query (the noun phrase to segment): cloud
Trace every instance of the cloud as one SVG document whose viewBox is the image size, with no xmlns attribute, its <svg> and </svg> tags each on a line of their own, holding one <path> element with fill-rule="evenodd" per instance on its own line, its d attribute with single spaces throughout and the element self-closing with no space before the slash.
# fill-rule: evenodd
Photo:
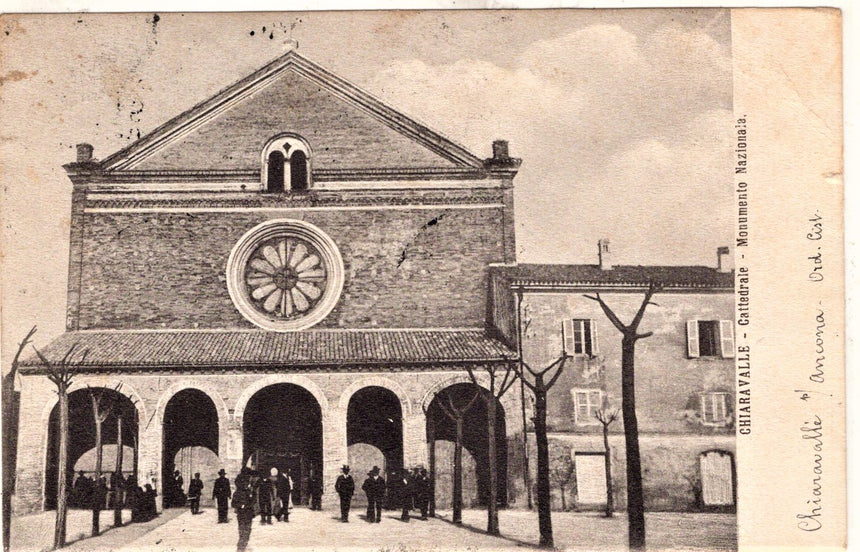
<svg viewBox="0 0 860 552">
<path fill-rule="evenodd" d="M 559 262 L 593 262 L 592 246 L 600 236 L 614 238 L 620 262 L 675 264 L 712 261 L 714 248 L 731 238 L 731 221 L 726 214 L 731 208 L 731 53 L 703 30 L 669 23 L 639 36 L 617 25 L 589 26 L 555 38 L 534 42 L 505 66 L 476 59 L 463 59 L 450 64 L 432 65 L 416 60 L 394 60 L 369 83 L 383 100 L 451 136 L 479 155 L 489 155 L 489 142 L 496 137 L 511 140 L 511 154 L 525 159 L 516 182 L 520 261 Z"/>
</svg>

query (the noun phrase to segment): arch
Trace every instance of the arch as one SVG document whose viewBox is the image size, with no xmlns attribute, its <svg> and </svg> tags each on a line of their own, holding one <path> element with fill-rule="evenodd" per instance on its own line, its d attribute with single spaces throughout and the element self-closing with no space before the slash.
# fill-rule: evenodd
<svg viewBox="0 0 860 552">
<path fill-rule="evenodd" d="M 206 384 L 195 383 L 177 382 L 166 389 L 160 396 L 156 406 L 155 420 L 159 426 L 163 425 L 166 406 L 173 397 L 181 391 L 188 389 L 195 389 L 207 395 L 214 404 L 218 415 L 219 426 L 226 428 L 229 421 L 229 414 L 227 406 L 222 397 L 214 388 Z"/>
<path fill-rule="evenodd" d="M 294 191 L 300 191 L 307 190 L 309 186 L 308 158 L 304 151 L 296 149 L 289 157 L 290 171 L 290 189 Z"/>
<path fill-rule="evenodd" d="M 323 423 L 325 422 L 328 416 L 329 405 L 326 396 L 319 387 L 311 380 L 307 377 L 295 374 L 274 374 L 262 378 L 250 384 L 243 390 L 236 402 L 233 415 L 233 422 L 240 427 L 242 423 L 245 409 L 248 403 L 254 394 L 266 387 L 281 383 L 293 384 L 302 387 L 314 396 L 320 406 Z"/>
<path fill-rule="evenodd" d="M 130 400 L 137 410 L 139 420 L 143 421 L 148 419 L 146 406 L 140 395 L 133 386 L 117 378 L 110 378 L 91 382 L 86 380 L 74 380 L 68 391 L 69 394 L 76 391 L 84 389 L 88 386 L 115 389 L 120 393 L 126 396 Z M 43 428 L 47 423 L 53 409 L 58 403 L 58 398 L 55 393 L 47 399 L 43 408 L 40 420 Z"/>
<path fill-rule="evenodd" d="M 272 193 L 282 193 L 285 188 L 285 157 L 283 152 L 279 150 L 274 150 L 268 154 L 266 171 L 267 169 L 266 191 Z"/>
<path fill-rule="evenodd" d="M 403 468 L 404 456 L 403 408 L 399 397 L 390 389 L 379 386 L 367 386 L 361 388 L 352 395 L 347 406 L 346 426 L 348 457 L 351 465 L 381 465 L 389 474 L 393 470 L 396 474 Z M 381 464 L 372 461 L 378 456 L 373 450 L 369 451 L 361 445 L 368 445 L 380 453 L 383 460 Z"/>
<path fill-rule="evenodd" d="M 114 453 L 120 449 L 116 446 L 122 441 L 122 451 L 133 449 L 132 456 L 122 456 L 122 473 L 136 475 L 140 453 L 140 426 L 145 421 L 140 419 L 141 410 L 130 395 L 117 389 L 101 385 L 86 386 L 78 385 L 68 391 L 68 412 L 69 428 L 66 453 L 64 458 L 59 455 L 59 407 L 59 399 L 49 401 L 44 424 L 45 429 L 42 450 L 44 465 L 42 477 L 43 504 L 46 509 L 56 508 L 57 472 L 58 466 L 65 464 L 67 483 L 71 485 L 75 474 L 74 470 L 80 459 L 88 455 L 90 459 L 95 458 L 97 428 L 101 428 L 101 441 L 104 460 L 101 465 L 101 474 L 108 479 L 110 489 L 115 483 L 113 476 L 115 462 L 121 458 Z M 99 395 L 101 416 L 98 423 L 93 418 L 90 389 Z M 70 487 L 70 505 L 76 507 L 86 507 L 86 499 Z M 91 470 L 87 475 L 93 475 Z"/>
<path fill-rule="evenodd" d="M 425 413 L 429 409 L 430 405 L 438 392 L 453 385 L 463 383 L 473 383 L 471 377 L 466 373 L 461 373 L 440 381 L 434 384 L 426 391 L 421 400 L 422 409 Z M 489 392 L 489 388 L 483 380 L 481 373 L 476 373 L 476 378 L 480 387 Z M 506 417 L 508 417 L 508 410 L 505 406 L 504 402 L 500 401 Z"/>
<path fill-rule="evenodd" d="M 353 395 L 364 387 L 380 387 L 390 390 L 400 401 L 404 418 L 412 414 L 412 404 L 408 397 L 405 389 L 398 383 L 388 378 L 381 376 L 373 376 L 357 380 L 347 386 L 340 396 L 338 404 L 339 409 L 346 410 Z"/>
<path fill-rule="evenodd" d="M 312 151 L 308 142 L 298 134 L 292 133 L 281 133 L 269 139 L 262 149 L 261 162 L 261 188 L 263 192 L 281 192 L 287 189 L 298 191 L 304 191 L 312 186 L 312 172 L 311 167 Z M 280 175 L 282 185 L 280 190 L 274 189 L 270 183 L 270 156 L 277 151 L 283 155 L 280 161 L 276 158 L 275 163 L 290 163 L 290 171 L 286 172 L 286 166 L 282 167 L 279 173 L 275 170 L 276 179 Z M 301 156 L 295 157 L 296 169 L 299 173 L 304 171 L 304 187 L 298 187 L 292 184 L 287 186 L 287 176 L 293 177 L 293 158 L 297 152 L 301 152 Z M 303 169 L 297 168 L 300 163 Z M 302 176 L 296 173 L 296 177 Z"/>
</svg>

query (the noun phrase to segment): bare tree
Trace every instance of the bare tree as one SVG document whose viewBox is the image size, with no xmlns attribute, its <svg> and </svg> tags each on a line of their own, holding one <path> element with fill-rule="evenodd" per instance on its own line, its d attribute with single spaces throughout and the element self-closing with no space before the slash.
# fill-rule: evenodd
<svg viewBox="0 0 860 552">
<path fill-rule="evenodd" d="M 122 526 L 123 490 L 123 484 L 124 482 L 122 473 L 123 453 L 123 437 L 122 433 L 123 427 L 123 410 L 119 407 L 116 412 L 117 422 L 116 456 L 115 460 L 114 481 L 113 489 L 114 495 L 114 527 L 118 527 Z M 117 386 L 118 390 L 122 383 Z"/>
<path fill-rule="evenodd" d="M 53 546 L 53 550 L 65 546 L 66 532 L 67 497 L 68 493 L 67 484 L 67 467 L 69 428 L 69 415 L 68 392 L 78 366 L 84 362 L 88 354 L 88 349 L 82 352 L 79 360 L 75 362 L 72 359 L 77 350 L 77 344 L 73 344 L 60 361 L 54 362 L 47 359 L 38 349 L 33 348 L 45 368 L 47 377 L 57 387 L 59 416 L 58 470 L 57 507 Z"/>
<path fill-rule="evenodd" d="M 512 362 L 506 362 L 504 371 L 500 379 L 494 364 L 487 364 L 483 366 L 488 375 L 489 393 L 478 392 L 487 407 L 488 428 L 488 446 L 489 488 L 487 533 L 493 535 L 499 535 L 498 506 L 498 474 L 496 436 L 496 419 L 497 401 L 501 399 L 518 378 Z M 467 365 L 467 370 L 474 385 L 480 389 L 478 382 L 472 367 Z"/>
<path fill-rule="evenodd" d="M 566 492 L 575 472 L 574 465 L 568 453 L 561 458 L 560 464 L 556 464 L 552 471 L 552 477 L 560 491 L 562 504 L 562 511 L 567 511 Z"/>
<path fill-rule="evenodd" d="M 533 369 L 520 357 L 519 367 L 515 369 L 523 382 L 532 392 L 535 402 L 534 419 L 535 436 L 537 451 L 537 502 L 540 538 L 539 546 L 551 549 L 554 545 L 552 529 L 550 487 L 549 474 L 549 451 L 546 422 L 547 408 L 547 393 L 555 384 L 562 373 L 569 356 L 562 345 L 562 353 L 560 357 L 545 368 L 538 370 Z M 562 334 L 562 344 L 565 342 Z M 532 381 L 527 378 L 528 373 Z"/>
<path fill-rule="evenodd" d="M 435 435 L 435 419 L 432 415 L 428 415 L 430 407 L 422 405 L 422 409 L 424 413 L 427 425 L 428 461 L 428 469 L 430 480 L 430 485 L 428 511 L 429 517 L 435 517 L 435 503 L 436 481 L 436 465 L 435 444 L 436 440 Z"/>
<path fill-rule="evenodd" d="M 611 469 L 611 450 L 608 437 L 609 433 L 609 426 L 616 421 L 619 413 L 618 408 L 611 412 L 608 412 L 602 408 L 595 411 L 595 418 L 601 423 L 602 427 L 605 455 L 605 472 L 607 497 L 606 504 L 605 517 L 609 518 L 614 516 L 614 494 Z"/>
<path fill-rule="evenodd" d="M 95 425 L 95 443 L 96 457 L 95 476 L 97 481 L 102 476 L 103 448 L 102 425 L 112 411 L 115 406 L 111 396 L 106 396 L 106 389 L 102 388 L 95 390 L 88 386 L 88 391 L 91 401 L 92 412 Z M 120 384 L 118 384 L 116 390 L 118 390 Z"/>
<path fill-rule="evenodd" d="M 661 288 L 657 283 L 651 281 L 639 309 L 630 324 L 625 325 L 596 292 L 594 296 L 587 295 L 583 296 L 599 303 L 605 315 L 622 334 L 622 415 L 625 435 L 627 483 L 628 540 L 630 549 L 640 550 L 645 548 L 644 501 L 635 399 L 635 344 L 640 339 L 650 337 L 654 332 L 638 333 L 638 328 L 648 305 L 658 305 L 650 300 Z"/>
<path fill-rule="evenodd" d="M 452 504 L 452 521 L 456 524 L 462 523 L 462 447 L 463 425 L 465 414 L 474 404 L 481 392 L 480 388 L 476 386 L 474 395 L 462 405 L 457 405 L 450 390 L 446 391 L 444 400 L 439 394 L 436 395 L 441 409 L 455 424 L 454 473 Z"/>
<path fill-rule="evenodd" d="M 28 333 L 19 345 L 11 364 L 10 371 L 3 377 L 2 392 L 2 432 L 3 454 L 2 460 L 3 470 L 2 508 L 3 540 L 4 551 L 8 551 L 10 544 L 11 500 L 15 485 L 16 457 L 18 431 L 19 397 L 15 390 L 15 381 L 18 371 L 19 358 L 25 347 L 31 342 L 31 337 L 36 333 L 36 325 Z"/>
</svg>

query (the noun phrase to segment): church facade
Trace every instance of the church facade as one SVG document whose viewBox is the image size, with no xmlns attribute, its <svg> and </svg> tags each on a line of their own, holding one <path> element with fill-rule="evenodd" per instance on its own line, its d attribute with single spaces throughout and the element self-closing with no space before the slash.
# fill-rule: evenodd
<svg viewBox="0 0 860 552">
<path fill-rule="evenodd" d="M 64 166 L 73 185 L 66 332 L 42 351 L 49 360 L 59 361 L 72 346 L 89 354 L 77 364 L 70 396 L 69 482 L 77 470 L 89 473 L 94 425 L 90 394 L 97 388 L 115 405 L 102 430 L 106 453 L 103 471 L 112 472 L 120 454 L 121 471 L 169 496 L 172 472 L 201 472 L 208 489 L 220 467 L 234 476 L 243 465 L 290 470 L 299 489 L 293 500 L 305 501 L 314 476 L 323 479 L 324 503 L 333 504 L 333 484 L 343 464 L 351 464 L 357 481 L 375 464 L 390 473 L 445 457 L 452 427 L 438 411 L 437 395 L 466 393 L 472 369 L 481 382 L 489 370 L 505 368 L 517 352 L 486 330 L 489 265 L 515 263 L 513 183 L 520 161 L 509 156 L 506 142 L 493 143 L 493 158 L 481 159 L 440 135 L 415 122 L 291 50 L 259 70 L 171 120 L 125 149 L 97 162 L 89 145 L 79 144 L 76 161 Z M 56 392 L 37 358 L 23 361 L 15 511 L 24 512 L 54 507 L 58 459 Z M 523 431 L 517 394 L 511 393 L 499 402 L 500 496 L 508 500 L 507 444 Z M 478 469 L 472 489 L 476 502 L 486 495 L 486 413 L 475 410 L 465 444 Z"/>
</svg>

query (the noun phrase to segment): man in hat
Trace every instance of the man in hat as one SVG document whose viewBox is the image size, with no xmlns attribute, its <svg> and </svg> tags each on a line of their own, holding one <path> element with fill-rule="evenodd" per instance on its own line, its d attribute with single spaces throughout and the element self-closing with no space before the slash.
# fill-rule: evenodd
<svg viewBox="0 0 860 552">
<path fill-rule="evenodd" d="M 199 505 L 204 485 L 200 477 L 200 472 L 194 474 L 194 476 L 189 485 L 188 496 L 190 509 L 193 515 L 199 514 Z"/>
<path fill-rule="evenodd" d="M 262 479 L 259 486 L 258 496 L 261 519 L 261 525 L 267 524 L 272 525 L 272 516 L 274 512 L 274 508 L 277 502 L 277 480 L 279 472 L 276 467 L 272 467 L 268 478 Z"/>
<path fill-rule="evenodd" d="M 348 522 L 349 513 L 351 501 L 355 488 L 355 483 L 352 477 L 349 473 L 350 469 L 348 465 L 342 465 L 342 474 L 336 479 L 335 489 L 338 494 L 340 499 L 341 517 L 341 522 Z"/>
<path fill-rule="evenodd" d="M 257 486 L 255 473 L 247 467 L 243 467 L 235 481 L 236 487 L 236 491 L 233 496 L 233 506 L 236 511 L 236 515 L 238 523 L 239 538 L 237 544 L 237 552 L 243 552 L 246 550 L 250 537 L 252 526 L 252 521 L 256 514 L 255 509 L 257 505 Z"/>
<path fill-rule="evenodd" d="M 218 471 L 219 476 L 214 483 L 212 498 L 217 501 L 218 523 L 227 523 L 228 519 L 228 502 L 232 495 L 230 483 L 226 476 L 226 472 L 223 468 Z"/>
<path fill-rule="evenodd" d="M 381 519 L 382 502 L 384 498 L 386 486 L 385 481 L 380 475 L 380 470 L 378 466 L 374 466 L 368 473 L 368 477 L 363 484 L 362 489 L 365 493 L 368 501 L 367 514 L 367 521 L 371 523 L 375 522 L 379 523 Z"/>
</svg>

